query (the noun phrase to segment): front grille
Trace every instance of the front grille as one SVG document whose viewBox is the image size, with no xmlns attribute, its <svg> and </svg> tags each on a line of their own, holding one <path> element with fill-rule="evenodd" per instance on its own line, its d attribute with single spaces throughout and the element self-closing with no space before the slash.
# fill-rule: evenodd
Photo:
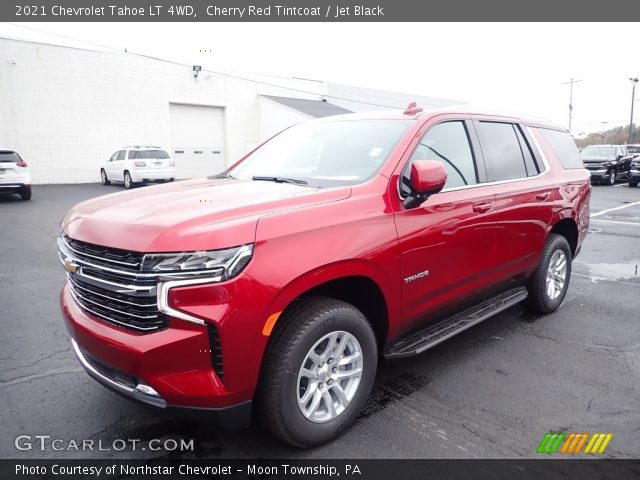
<svg viewBox="0 0 640 480">
<path fill-rule="evenodd" d="M 167 327 L 169 319 L 167 315 L 159 311 L 157 300 L 157 277 L 142 274 L 140 270 L 143 254 L 99 246 L 79 241 L 64 236 L 60 239 L 62 256 L 65 249 L 80 267 L 73 273 L 69 273 L 69 289 L 76 302 L 86 313 L 115 325 L 140 332 L 156 331 Z"/>
<path fill-rule="evenodd" d="M 101 266 L 134 273 L 139 271 L 142 261 L 143 254 L 141 253 L 106 247 L 99 246 L 76 240 L 64 235 L 63 238 L 70 250 L 77 255 L 79 259 Z"/>
<path fill-rule="evenodd" d="M 83 281 L 82 276 L 73 274 L 69 278 L 69 284 L 75 300 L 82 309 L 111 323 L 141 331 L 149 331 L 161 329 L 167 326 L 168 318 L 158 310 L 156 295 L 136 295 L 114 292 Z"/>
</svg>

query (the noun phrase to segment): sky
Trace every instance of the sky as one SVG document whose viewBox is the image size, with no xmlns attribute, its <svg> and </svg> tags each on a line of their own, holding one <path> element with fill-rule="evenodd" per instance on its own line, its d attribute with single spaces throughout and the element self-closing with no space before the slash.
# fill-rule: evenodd
<svg viewBox="0 0 640 480">
<path fill-rule="evenodd" d="M 31 23 L 13 24 L 0 24 L 0 36 L 97 49 L 97 44 L 112 49 L 146 54 L 212 69 L 315 79 L 458 100 L 476 106 L 547 119 L 568 127 L 569 79 L 582 80 L 574 84 L 572 133 L 576 136 L 629 123 L 633 83 L 628 78 L 640 76 L 640 50 L 636 47 L 638 24 L 610 23 Z M 640 103 L 634 102 L 637 108 L 636 123 L 640 120 Z"/>
</svg>

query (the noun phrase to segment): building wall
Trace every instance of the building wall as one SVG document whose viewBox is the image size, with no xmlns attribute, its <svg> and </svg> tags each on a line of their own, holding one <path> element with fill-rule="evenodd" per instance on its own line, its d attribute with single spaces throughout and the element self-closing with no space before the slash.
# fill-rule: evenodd
<svg viewBox="0 0 640 480">
<path fill-rule="evenodd" d="M 149 144 L 171 149 L 170 103 L 220 107 L 224 108 L 225 161 L 230 164 L 257 145 L 261 138 L 259 122 L 259 98 L 260 94 L 292 96 L 287 87 L 318 93 L 293 95 L 318 100 L 323 92 L 323 83 L 293 79 L 268 79 L 256 76 L 248 80 L 202 71 L 195 80 L 191 68 L 129 54 L 94 51 L 5 39 L 0 39 L 0 146 L 15 149 L 29 164 L 34 183 L 78 183 L 99 181 L 99 168 L 115 150 L 127 145 Z"/>
<path fill-rule="evenodd" d="M 310 119 L 311 117 L 288 107 L 280 104 L 268 98 L 260 97 L 259 102 L 259 138 L 260 142 L 264 141 L 285 129 L 293 125 L 301 122 Z"/>
</svg>

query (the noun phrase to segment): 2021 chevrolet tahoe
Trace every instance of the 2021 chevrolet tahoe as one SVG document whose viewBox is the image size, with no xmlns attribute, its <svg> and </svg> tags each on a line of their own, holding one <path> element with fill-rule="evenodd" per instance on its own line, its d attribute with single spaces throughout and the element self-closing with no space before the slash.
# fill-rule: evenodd
<svg viewBox="0 0 640 480">
<path fill-rule="evenodd" d="M 159 407 L 209 410 L 223 423 L 247 423 L 251 415 L 283 441 L 298 446 L 315 446 L 336 437 L 356 419 L 371 390 L 379 360 L 415 355 L 521 301 L 541 314 L 556 311 L 568 290 L 572 261 L 579 252 L 589 226 L 590 177 L 567 130 L 539 121 L 453 109 L 424 112 L 412 104 L 405 112 L 328 117 L 293 126 L 269 140 L 220 175 L 103 196 L 79 204 L 64 217 L 57 247 L 68 278 L 61 294 L 61 305 L 76 355 L 90 375 L 119 393 Z"/>
</svg>

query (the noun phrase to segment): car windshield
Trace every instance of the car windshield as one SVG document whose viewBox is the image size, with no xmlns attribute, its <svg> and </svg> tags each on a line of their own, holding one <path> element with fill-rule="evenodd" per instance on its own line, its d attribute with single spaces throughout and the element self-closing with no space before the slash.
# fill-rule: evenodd
<svg viewBox="0 0 640 480">
<path fill-rule="evenodd" d="M 19 156 L 16 152 L 10 151 L 0 151 L 0 162 L 18 162 L 21 160 Z"/>
<path fill-rule="evenodd" d="M 628 152 L 632 154 L 636 154 L 640 153 L 640 146 L 627 146 L 627 148 Z"/>
<path fill-rule="evenodd" d="M 583 158 L 603 157 L 614 156 L 615 154 L 615 147 L 607 146 L 588 146 L 580 153 Z"/>
<path fill-rule="evenodd" d="M 313 123 L 313 122 L 299 124 L 284 131 L 260 147 L 225 174 L 244 180 L 258 179 L 265 180 L 306 182 L 310 185 L 323 187 L 354 184 L 363 182 L 373 177 L 384 163 L 395 146 L 411 124 L 412 120 L 337 120 Z"/>
<path fill-rule="evenodd" d="M 170 158 L 168 153 L 163 150 L 139 150 L 137 158 L 142 159 L 166 159 Z"/>
</svg>

